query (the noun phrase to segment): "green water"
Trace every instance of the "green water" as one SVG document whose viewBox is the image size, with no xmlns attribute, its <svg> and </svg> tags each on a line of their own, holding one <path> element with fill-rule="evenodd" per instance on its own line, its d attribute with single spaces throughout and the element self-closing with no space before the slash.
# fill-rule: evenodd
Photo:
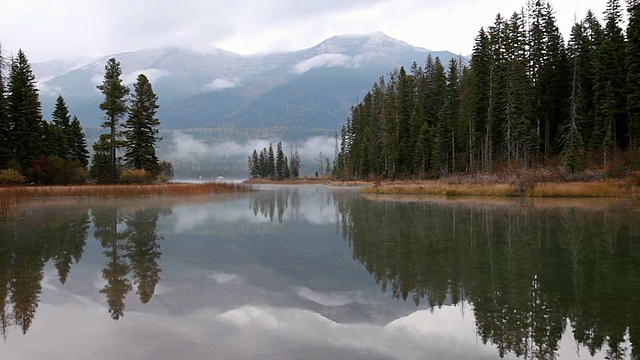
<svg viewBox="0 0 640 360">
<path fill-rule="evenodd" d="M 354 190 L 325 187 L 271 187 L 258 192 L 205 198 L 104 201 L 79 200 L 33 201 L 0 223 L 0 359 L 477 359 L 516 358 L 539 359 L 639 359 L 640 355 L 640 217 L 637 203 L 625 200 L 590 200 L 520 201 L 516 199 L 449 199 L 429 197 L 364 197 Z"/>
</svg>

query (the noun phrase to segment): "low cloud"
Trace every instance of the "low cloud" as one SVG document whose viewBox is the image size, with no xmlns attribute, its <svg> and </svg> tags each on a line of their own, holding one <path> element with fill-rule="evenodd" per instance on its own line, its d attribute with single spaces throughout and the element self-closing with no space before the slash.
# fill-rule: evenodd
<svg viewBox="0 0 640 360">
<path fill-rule="evenodd" d="M 299 74 L 304 73 L 314 68 L 327 67 L 340 67 L 353 68 L 358 66 L 359 62 L 354 61 L 354 59 L 347 55 L 339 54 L 333 53 L 335 54 L 322 54 L 306 60 L 300 62 L 293 67 L 293 71 Z"/>
<path fill-rule="evenodd" d="M 171 72 L 165 70 L 153 68 L 144 69 L 136 70 L 130 73 L 126 74 L 122 76 L 122 80 L 123 84 L 128 85 L 134 84 L 140 74 L 144 74 L 153 85 L 160 77 L 172 76 Z M 102 84 L 104 79 L 104 73 L 100 73 L 91 77 L 91 83 L 97 86 Z M 95 91 L 99 91 L 97 88 Z"/>
<path fill-rule="evenodd" d="M 154 68 L 145 69 L 137 70 L 123 76 L 123 84 L 133 84 L 136 82 L 137 78 L 140 74 L 144 74 L 152 84 L 156 82 L 159 78 L 173 75 L 168 71 L 165 70 Z"/>
<path fill-rule="evenodd" d="M 167 157 L 172 160 L 196 160 L 203 157 L 214 160 L 219 159 L 227 159 L 236 157 L 244 161 L 252 154 L 253 150 L 259 152 L 271 144 L 275 152 L 278 140 L 272 139 L 256 139 L 241 143 L 234 141 L 217 142 L 209 144 L 197 139 L 191 135 L 183 133 L 179 131 L 175 131 L 171 139 L 171 151 Z M 300 155 L 303 162 L 319 163 L 319 153 L 322 152 L 324 157 L 328 157 L 333 160 L 335 149 L 335 138 L 326 136 L 316 136 L 307 139 L 303 142 L 283 142 L 283 151 L 286 157 L 290 157 L 291 149 L 296 149 Z"/>
<path fill-rule="evenodd" d="M 206 89 L 212 91 L 218 91 L 236 87 L 238 86 L 238 81 L 236 80 L 232 80 L 221 78 L 216 78 L 208 84 L 204 86 Z"/>
<path fill-rule="evenodd" d="M 46 77 L 48 78 L 43 78 L 38 80 L 36 84 L 36 86 L 41 94 L 47 95 L 48 96 L 55 97 L 60 94 L 61 94 L 62 90 L 60 87 L 54 86 L 50 86 L 50 85 L 46 83 L 53 78 L 51 77 Z"/>
</svg>

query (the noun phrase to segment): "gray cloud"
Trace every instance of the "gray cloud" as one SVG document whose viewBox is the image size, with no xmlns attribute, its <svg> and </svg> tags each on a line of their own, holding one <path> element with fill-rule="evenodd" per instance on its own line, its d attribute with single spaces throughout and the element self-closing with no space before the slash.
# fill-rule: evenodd
<svg viewBox="0 0 640 360">
<path fill-rule="evenodd" d="M 24 1 L 1 0 L 0 31 L 5 49 L 9 54 L 23 48 L 31 61 L 41 61 L 49 59 L 113 54 L 127 51 L 168 46 L 181 46 L 204 51 L 217 47 L 243 53 L 267 52 L 299 49 L 312 46 L 332 35 L 350 33 L 367 33 L 378 30 L 414 45 L 436 50 L 470 53 L 474 38 L 479 28 L 491 25 L 496 13 L 510 14 L 525 5 L 527 1 L 499 0 L 353 0 L 298 1 L 290 0 L 257 1 L 253 0 L 221 1 L 184 0 L 179 2 L 164 0 L 116 0 L 107 2 L 94 0 Z M 551 0 L 560 28 L 567 39 L 575 14 L 580 20 L 590 8 L 601 18 L 606 2 L 601 0 L 563 1 Z"/>
</svg>

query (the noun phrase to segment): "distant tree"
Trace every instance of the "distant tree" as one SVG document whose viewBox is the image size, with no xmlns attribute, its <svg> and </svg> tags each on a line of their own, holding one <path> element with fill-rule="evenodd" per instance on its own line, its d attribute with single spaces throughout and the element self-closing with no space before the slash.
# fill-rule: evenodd
<svg viewBox="0 0 640 360">
<path fill-rule="evenodd" d="M 105 67 L 105 73 L 103 83 L 97 87 L 105 96 L 104 100 L 100 105 L 100 109 L 105 112 L 104 121 L 101 127 L 109 129 L 108 138 L 104 138 L 108 146 L 109 154 L 108 162 L 111 172 L 112 181 L 117 181 L 118 176 L 117 161 L 117 149 L 121 146 L 120 137 L 120 120 L 127 114 L 127 96 L 130 90 L 126 85 L 122 84 L 120 63 L 114 58 L 110 58 Z"/>
<path fill-rule="evenodd" d="M 301 161 L 300 156 L 297 150 L 293 150 L 290 161 L 290 168 L 291 178 L 296 178 L 300 177 L 300 167 Z"/>
<path fill-rule="evenodd" d="M 267 152 L 266 148 L 263 148 L 259 155 L 258 170 L 259 175 L 262 179 L 267 177 L 269 173 L 268 169 Z"/>
<path fill-rule="evenodd" d="M 20 163 L 23 169 L 27 169 L 37 158 L 43 155 L 45 145 L 43 141 L 43 127 L 44 121 L 41 114 L 41 107 L 35 78 L 30 65 L 23 51 L 19 50 L 16 57 L 12 59 L 10 75 L 8 85 L 7 106 L 10 134 L 10 142 L 14 159 Z"/>
<path fill-rule="evenodd" d="M 124 134 L 126 140 L 125 145 L 125 160 L 128 165 L 136 169 L 141 169 L 157 174 L 159 161 L 156 152 L 155 146 L 157 141 L 162 139 L 157 136 L 160 122 L 156 115 L 158 107 L 157 98 L 148 79 L 144 74 L 140 74 L 134 86 L 134 92 L 131 101 L 131 105 L 129 109 L 129 116 L 124 125 L 125 129 Z"/>
<path fill-rule="evenodd" d="M 272 145 L 270 142 L 267 157 L 267 176 L 269 177 L 273 177 L 276 175 L 275 166 L 275 157 Z"/>
<path fill-rule="evenodd" d="M 281 180 L 285 178 L 284 169 L 285 162 L 284 155 L 282 148 L 282 143 L 278 142 L 277 146 L 275 164 L 275 174 L 278 180 Z"/>
<path fill-rule="evenodd" d="M 254 148 L 252 155 L 249 158 L 248 162 L 249 164 L 250 174 L 251 178 L 256 178 L 260 176 L 260 168 L 259 157 L 257 152 Z"/>
<path fill-rule="evenodd" d="M 287 157 L 285 155 L 284 160 L 284 165 L 283 175 L 285 179 L 290 179 L 291 177 L 291 173 L 289 168 L 288 161 Z"/>
</svg>

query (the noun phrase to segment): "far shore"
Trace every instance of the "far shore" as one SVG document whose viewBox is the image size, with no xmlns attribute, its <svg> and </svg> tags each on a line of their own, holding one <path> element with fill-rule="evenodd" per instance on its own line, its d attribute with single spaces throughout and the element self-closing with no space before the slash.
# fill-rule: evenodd
<svg viewBox="0 0 640 360">
<path fill-rule="evenodd" d="M 428 195 L 459 196 L 526 197 L 540 198 L 545 197 L 568 198 L 619 197 L 640 198 L 640 186 L 636 185 L 631 179 L 608 179 L 570 182 L 554 181 L 539 182 L 524 185 L 513 183 L 494 181 L 487 181 L 476 179 L 455 178 L 436 180 L 383 181 L 377 182 L 353 181 L 337 181 L 326 178 L 308 178 L 303 179 L 276 181 L 261 179 L 251 179 L 244 182 L 250 184 L 277 184 L 290 185 L 321 184 L 335 186 L 357 186 L 362 187 L 362 192 L 368 194 Z"/>
</svg>

